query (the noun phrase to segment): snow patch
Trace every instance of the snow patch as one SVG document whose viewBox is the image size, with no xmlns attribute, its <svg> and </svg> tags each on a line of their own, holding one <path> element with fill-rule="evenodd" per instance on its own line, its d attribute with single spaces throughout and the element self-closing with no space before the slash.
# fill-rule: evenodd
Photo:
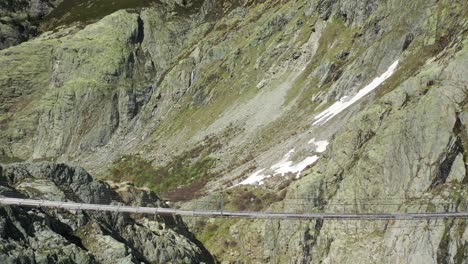
<svg viewBox="0 0 468 264">
<path fill-rule="evenodd" d="M 287 154 L 285 154 L 283 159 L 274 165 L 269 169 L 273 170 L 273 175 L 279 175 L 283 176 L 288 173 L 296 173 L 298 177 L 300 173 L 301 172 L 308 166 L 312 164 L 318 160 L 318 156 L 313 156 L 305 158 L 304 160 L 293 166 L 293 162 L 289 160 L 292 154 L 294 153 L 295 149 L 291 149 Z"/>
<path fill-rule="evenodd" d="M 319 157 L 315 155 L 313 156 L 307 157 L 302 161 L 296 164 L 289 160 L 291 156 L 295 151 L 295 149 L 291 149 L 288 153 L 284 155 L 283 159 L 274 165 L 270 167 L 272 174 L 270 175 L 264 174 L 260 174 L 266 170 L 262 169 L 256 172 L 251 175 L 246 179 L 235 186 L 240 185 L 246 185 L 250 184 L 252 185 L 257 184 L 262 185 L 264 180 L 273 176 L 279 175 L 283 176 L 288 173 L 295 173 L 297 178 L 299 178 L 300 174 L 303 170 L 317 161 Z"/>
<path fill-rule="evenodd" d="M 317 139 L 313 138 L 307 143 L 310 144 L 314 144 L 316 147 L 316 152 L 320 153 L 324 152 L 329 144 L 329 142 L 325 140 L 319 141 L 314 141 Z"/>
<path fill-rule="evenodd" d="M 266 169 L 261 169 L 254 173 L 243 181 L 236 185 L 236 186 L 239 185 L 258 184 L 256 183 L 262 184 L 263 180 L 266 178 L 271 177 L 268 175 L 260 174 Z"/>
<path fill-rule="evenodd" d="M 369 84 L 362 89 L 355 95 L 350 99 L 346 96 L 342 98 L 337 102 L 336 102 L 328 108 L 319 114 L 315 117 L 316 121 L 312 125 L 320 125 L 325 123 L 338 114 L 368 94 L 382 84 L 386 80 L 391 76 L 392 76 L 396 69 L 400 61 L 397 60 L 380 76 L 376 78 Z"/>
<path fill-rule="evenodd" d="M 301 162 L 292 167 L 292 171 L 290 172 L 297 173 L 296 178 L 299 178 L 302 171 L 310 165 L 314 164 L 319 158 L 318 156 L 314 155 L 315 156 L 311 156 L 307 157 Z"/>
</svg>

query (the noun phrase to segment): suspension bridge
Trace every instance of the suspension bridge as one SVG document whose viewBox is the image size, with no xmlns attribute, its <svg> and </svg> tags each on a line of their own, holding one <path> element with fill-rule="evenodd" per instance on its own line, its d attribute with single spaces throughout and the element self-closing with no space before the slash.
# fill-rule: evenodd
<svg viewBox="0 0 468 264">
<path fill-rule="evenodd" d="M 270 212 L 237 211 L 217 210 L 194 210 L 170 208 L 138 207 L 119 205 L 93 204 L 83 203 L 28 199 L 0 197 L 0 205 L 7 206 L 17 206 L 60 209 L 75 210 L 83 210 L 109 212 L 144 214 L 185 216 L 208 217 L 231 217 L 261 219 L 311 219 L 354 220 L 413 220 L 436 219 L 459 218 L 468 218 L 468 211 L 456 212 L 433 212 L 413 213 L 407 212 L 385 213 L 292 213 Z"/>
</svg>

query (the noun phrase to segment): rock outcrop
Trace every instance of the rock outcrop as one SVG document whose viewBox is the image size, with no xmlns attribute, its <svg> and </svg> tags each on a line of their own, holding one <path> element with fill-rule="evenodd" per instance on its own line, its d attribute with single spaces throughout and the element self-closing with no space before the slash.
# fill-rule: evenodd
<svg viewBox="0 0 468 264">
<path fill-rule="evenodd" d="M 0 50 L 16 45 L 29 39 L 36 36 L 39 32 L 39 25 L 42 19 L 61 3 L 64 0 L 6 0 L 1 2 L 0 3 Z"/>
<path fill-rule="evenodd" d="M 0 208 L 0 263 L 214 263 L 213 259 L 205 248 L 194 238 L 180 218 L 167 216 L 148 216 L 86 211 L 71 211 L 56 209 L 15 207 L 5 206 Z M 7 197 L 22 197 L 26 198 L 104 204 L 124 204 L 137 206 L 168 207 L 155 194 L 147 190 L 139 189 L 130 184 L 112 184 L 96 181 L 84 170 L 78 167 L 71 167 L 61 164 L 41 163 L 39 164 L 24 164 L 0 165 L 0 195 Z"/>
</svg>

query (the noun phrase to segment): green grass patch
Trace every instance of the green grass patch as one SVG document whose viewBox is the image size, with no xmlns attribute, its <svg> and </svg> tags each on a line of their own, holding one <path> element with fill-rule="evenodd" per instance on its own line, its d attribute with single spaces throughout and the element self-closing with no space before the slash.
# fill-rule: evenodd
<svg viewBox="0 0 468 264">
<path fill-rule="evenodd" d="M 235 225 L 237 230 L 245 230 L 246 225 L 252 226 L 249 220 L 232 218 L 230 219 L 206 219 L 199 218 L 191 228 L 198 240 L 202 242 L 212 254 L 221 259 L 232 258 L 231 253 L 240 251 L 246 246 L 239 243 L 238 238 L 234 237 L 231 232 L 231 228 Z M 251 186 L 241 186 L 226 190 L 222 192 L 224 203 L 224 210 L 239 211 L 261 211 L 267 209 L 270 205 L 283 200 L 286 194 L 286 190 L 279 191 L 258 188 Z"/>
<path fill-rule="evenodd" d="M 230 227 L 237 223 L 240 219 L 210 219 L 208 220 L 200 218 L 195 224 L 192 231 L 196 234 L 197 239 L 203 243 L 212 254 L 219 257 L 225 254 L 227 250 L 234 248 L 238 246 L 237 240 L 230 235 Z"/>
<path fill-rule="evenodd" d="M 268 207 L 272 204 L 279 201 L 283 200 L 286 193 L 284 191 L 280 192 L 272 191 L 266 189 L 258 188 L 251 186 L 242 186 L 230 189 L 223 192 L 224 204 L 225 210 L 240 211 L 260 211 Z"/>
<path fill-rule="evenodd" d="M 69 25 L 77 22 L 90 23 L 98 20 L 121 9 L 132 9 L 146 7 L 161 2 L 158 0 L 101 0 L 93 1 L 89 0 L 85 1 L 81 0 L 68 0 L 64 1 L 46 17 L 42 26 L 44 31 L 49 30 L 61 25 Z"/>
<path fill-rule="evenodd" d="M 22 159 L 17 157 L 0 156 L 0 164 L 7 164 L 23 162 L 26 161 Z"/>
<path fill-rule="evenodd" d="M 204 157 L 194 161 L 186 155 L 179 156 L 167 165 L 163 167 L 156 167 L 152 165 L 151 161 L 146 160 L 138 155 L 126 155 L 117 160 L 113 163 L 108 175 L 103 177 L 119 182 L 126 181 L 131 181 L 138 185 L 143 185 L 160 194 L 164 197 L 166 193 L 174 192 L 179 187 L 193 184 L 201 180 L 205 180 L 212 176 L 210 170 L 214 167 L 216 160 L 209 157 Z"/>
<path fill-rule="evenodd" d="M 45 17 L 44 21 L 41 26 L 41 31 L 47 31 L 63 25 L 70 25 L 77 22 L 88 24 L 96 21 L 121 9 L 134 10 L 159 5 L 157 8 L 163 8 L 163 3 L 159 0 L 65 0 L 55 9 L 51 13 Z M 178 16 L 189 16 L 198 12 L 202 6 L 204 2 L 203 0 L 196 0 L 194 1 L 187 1 L 187 5 L 180 5 L 176 3 L 169 12 L 173 12 Z M 207 15 L 207 19 L 215 19 L 223 15 L 227 12 L 240 5 L 236 2 L 232 3 L 229 1 L 218 1 L 223 3 L 217 3 L 217 8 Z M 227 6 L 224 2 L 228 3 L 229 8 L 224 10 L 220 7 Z M 165 7 L 168 8 L 167 4 Z"/>
<path fill-rule="evenodd" d="M 216 164 L 217 160 L 209 155 L 220 146 L 215 138 L 208 138 L 202 144 L 173 158 L 169 163 L 163 166 L 154 166 L 151 161 L 143 158 L 139 155 L 125 155 L 113 162 L 111 168 L 98 178 L 113 180 L 117 182 L 128 181 L 133 181 L 136 185 L 145 186 L 156 192 L 165 198 L 174 201 L 190 200 L 202 194 L 198 192 L 200 191 L 209 179 L 215 176 L 212 171 Z"/>
<path fill-rule="evenodd" d="M 380 98 L 400 85 L 404 81 L 417 74 L 421 69 L 427 60 L 437 55 L 441 50 L 438 44 L 433 44 L 435 45 L 424 46 L 415 50 L 414 52 L 409 53 L 405 59 L 400 63 L 398 68 L 396 72 L 389 79 L 384 82 L 378 90 L 376 94 L 378 99 Z M 428 82 L 427 89 L 428 89 L 433 85 Z"/>
</svg>

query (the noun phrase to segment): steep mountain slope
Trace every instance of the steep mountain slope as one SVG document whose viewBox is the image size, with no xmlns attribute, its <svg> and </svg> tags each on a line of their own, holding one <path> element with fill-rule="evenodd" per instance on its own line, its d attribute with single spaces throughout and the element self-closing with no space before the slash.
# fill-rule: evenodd
<svg viewBox="0 0 468 264">
<path fill-rule="evenodd" d="M 0 63 L 5 70 L 1 77 L 1 152 L 5 159 L 57 160 L 78 163 L 92 171 L 106 174 L 103 165 L 116 161 L 115 167 L 125 167 L 125 161 L 130 159 L 140 164 L 151 162 L 165 178 L 171 178 L 171 167 L 184 161 L 182 174 L 193 174 L 193 185 L 202 186 L 201 178 L 225 176 L 207 188 L 213 189 L 275 163 L 292 148 L 297 148 L 293 160 L 299 161 L 316 153 L 314 147 L 305 144 L 312 139 L 327 139 L 338 130 L 356 108 L 347 109 L 347 115 L 320 126 L 312 126 L 315 114 L 334 101 L 346 95 L 351 96 L 400 58 L 400 70 L 398 81 L 412 74 L 422 62 L 447 45 L 463 23 L 459 18 L 445 24 L 440 21 L 451 21 L 450 12 L 461 12 L 465 9 L 448 3 L 416 2 L 401 11 L 398 2 L 381 3 L 376 1 L 350 7 L 332 2 L 251 2 L 243 4 L 235 2 L 189 2 L 186 7 L 173 3 L 154 3 L 155 6 L 132 11 L 119 11 L 87 27 L 74 26 L 45 34 L 25 44 L 3 51 Z M 162 190 L 157 181 L 143 175 L 135 177 L 126 173 L 112 173 L 115 179 L 136 179 L 140 183 Z M 123 162 L 121 154 L 130 154 Z M 181 182 L 176 182 L 168 187 L 172 189 Z"/>
<path fill-rule="evenodd" d="M 467 40 L 454 45 L 427 62 L 416 74 L 398 85 L 396 89 L 382 97 L 350 120 L 334 137 L 325 155 L 309 173 L 286 189 L 287 193 L 284 200 L 271 206 L 266 211 L 291 212 L 311 212 L 315 211 L 359 213 L 398 212 L 427 212 L 466 211 L 468 198 L 466 151 L 468 125 L 466 117 L 468 79 L 465 73 L 468 60 Z M 385 263 L 467 263 L 468 232 L 466 219 L 440 219 L 436 220 L 376 221 L 299 221 L 243 220 L 233 224 L 222 234 L 214 236 L 206 242 L 214 253 L 224 254 L 224 259 L 236 258 L 239 254 L 249 261 L 284 263 L 381 263 L 383 259 Z M 217 246 L 221 238 L 228 241 L 242 240 L 234 249 L 223 251 Z M 245 248 L 256 249 L 246 253 Z"/>
<path fill-rule="evenodd" d="M 132 180 L 176 201 L 226 197 L 226 205 L 238 209 L 286 211 L 350 211 L 354 212 L 462 210 L 467 198 L 467 122 L 466 117 L 468 4 L 464 1 L 438 0 L 422 1 L 381 0 L 351 1 L 344 0 L 254 1 L 168 1 L 130 5 L 118 11 L 98 0 L 95 13 L 83 16 L 89 5 L 60 5 L 46 20 L 44 26 L 55 29 L 20 45 L 0 51 L 0 159 L 4 162 L 23 160 L 55 160 L 83 166 L 100 177 L 117 181 Z M 309 222 L 249 220 L 233 221 L 217 220 L 206 225 L 194 223 L 209 250 L 223 260 L 268 263 L 376 263 L 383 259 L 391 263 L 466 263 L 466 220 L 444 220 L 417 222 Z M 194 200 L 181 206 L 200 206 Z M 349 226 L 359 232 L 347 233 Z"/>
<path fill-rule="evenodd" d="M 47 209 L 33 209 L 13 207 L 1 207 L 0 212 L 0 262 L 5 263 L 174 263 L 213 263 L 213 259 L 206 250 L 188 231 L 181 219 L 177 217 L 140 216 L 136 215 Z M 8 197 L 19 197 L 50 200 L 108 204 L 112 203 L 144 206 L 167 207 L 154 193 L 126 184 L 112 186 L 102 182 L 93 181 L 90 175 L 82 169 L 59 164 L 40 163 L 42 164 L 17 164 L 0 167 L 0 195 Z"/>
</svg>

